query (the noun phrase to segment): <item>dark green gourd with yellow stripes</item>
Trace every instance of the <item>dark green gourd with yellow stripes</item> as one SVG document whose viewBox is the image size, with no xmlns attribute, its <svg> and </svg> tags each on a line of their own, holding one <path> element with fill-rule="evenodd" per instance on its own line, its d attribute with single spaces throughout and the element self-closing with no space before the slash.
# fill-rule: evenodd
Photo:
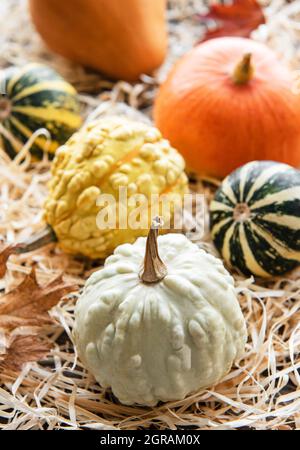
<svg viewBox="0 0 300 450">
<path fill-rule="evenodd" d="M 10 68 L 3 71 L 1 75 L 0 124 L 0 133 L 3 147 L 12 158 L 18 153 L 35 131 L 42 128 L 47 129 L 51 137 L 50 142 L 45 135 L 38 135 L 31 148 L 32 155 L 41 159 L 44 150 L 54 154 L 57 147 L 65 143 L 68 139 L 81 125 L 81 119 L 79 113 L 79 105 L 76 90 L 52 69 L 41 64 L 29 64 L 21 68 Z"/>
<path fill-rule="evenodd" d="M 217 192 L 210 206 L 211 222 L 211 232 L 215 244 L 227 264 L 238 269 L 244 274 L 265 277 L 284 274 L 300 264 L 300 171 L 287 165 L 269 161 L 254 161 L 238 169 L 226 178 Z"/>
</svg>

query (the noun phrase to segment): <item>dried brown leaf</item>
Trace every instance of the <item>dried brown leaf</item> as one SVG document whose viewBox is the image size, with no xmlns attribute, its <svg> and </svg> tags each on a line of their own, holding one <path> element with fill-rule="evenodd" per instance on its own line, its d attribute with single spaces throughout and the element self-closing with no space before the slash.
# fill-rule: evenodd
<svg viewBox="0 0 300 450">
<path fill-rule="evenodd" d="M 0 373 L 8 369 L 18 371 L 24 363 L 38 360 L 48 353 L 51 347 L 49 343 L 42 339 L 38 334 L 34 334 L 31 327 L 36 327 L 35 331 L 38 333 L 41 329 L 43 325 L 51 323 L 52 320 L 47 312 L 65 295 L 76 289 L 76 285 L 65 283 L 61 274 L 43 288 L 37 281 L 34 267 L 32 270 L 17 287 L 10 292 L 0 297 L 0 330 L 5 342 L 0 355 Z M 29 327 L 28 332 L 25 327 Z"/>
<path fill-rule="evenodd" d="M 21 335 L 14 335 L 12 338 L 6 351 L 3 355 L 0 355 L 0 373 L 6 371 L 10 370 L 15 371 L 19 371 L 25 363 L 30 362 L 37 361 L 44 357 L 48 353 L 51 348 L 51 344 L 42 339 L 36 335 Z"/>
<path fill-rule="evenodd" d="M 35 270 L 33 268 L 31 273 L 25 277 L 21 284 L 10 292 L 0 297 L 0 327 L 8 331 L 20 326 L 40 326 L 51 321 L 48 311 L 64 296 L 77 289 L 75 285 L 66 283 L 63 280 L 62 275 L 60 275 L 43 288 L 37 282 Z"/>
<path fill-rule="evenodd" d="M 15 245 L 10 245 L 5 247 L 0 253 L 0 278 L 3 278 L 6 272 L 7 267 L 6 266 L 7 261 L 10 256 L 11 255 L 15 253 L 20 246 L 19 244 Z"/>
<path fill-rule="evenodd" d="M 202 23 L 206 25 L 207 29 L 205 34 L 201 41 L 224 36 L 233 36 L 250 37 L 252 31 L 256 29 L 261 24 L 265 23 L 265 18 L 261 7 L 256 0 L 234 0 L 229 4 L 212 4 L 208 13 L 206 14 L 198 14 L 197 17 L 200 21 Z"/>
</svg>

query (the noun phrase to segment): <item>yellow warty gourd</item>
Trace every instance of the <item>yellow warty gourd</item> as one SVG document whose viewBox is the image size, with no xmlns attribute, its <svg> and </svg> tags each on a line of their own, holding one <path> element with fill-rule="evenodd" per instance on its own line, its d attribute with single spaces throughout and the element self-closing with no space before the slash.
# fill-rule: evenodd
<svg viewBox="0 0 300 450">
<path fill-rule="evenodd" d="M 118 200 L 120 187 L 127 187 L 127 198 L 133 194 L 142 194 L 151 203 L 151 194 L 178 194 L 182 197 L 187 191 L 187 180 L 184 170 L 185 162 L 177 151 L 170 146 L 157 129 L 148 125 L 118 117 L 101 119 L 85 126 L 57 151 L 56 156 L 53 162 L 49 196 L 45 204 L 45 219 L 54 232 L 61 248 L 68 253 L 81 254 L 91 258 L 106 258 L 120 244 L 134 242 L 138 236 L 146 236 L 149 223 L 142 229 L 120 228 L 117 223 L 115 229 L 98 228 L 96 218 L 102 206 L 96 206 L 100 194 L 111 195 Z M 134 207 L 128 206 L 128 215 Z"/>
</svg>

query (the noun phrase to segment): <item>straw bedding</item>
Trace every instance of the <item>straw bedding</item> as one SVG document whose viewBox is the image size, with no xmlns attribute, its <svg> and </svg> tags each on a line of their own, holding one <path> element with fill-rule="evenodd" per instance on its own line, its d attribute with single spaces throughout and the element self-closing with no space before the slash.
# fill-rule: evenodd
<svg viewBox="0 0 300 450">
<path fill-rule="evenodd" d="M 45 325 L 42 330 L 53 346 L 48 356 L 39 362 L 25 364 L 21 372 L 10 369 L 0 373 L 0 429 L 39 429 L 80 428 L 137 430 L 141 428 L 166 429 L 234 429 L 248 427 L 256 429 L 292 429 L 300 427 L 300 270 L 282 278 L 277 278 L 267 283 L 243 278 L 234 274 L 240 302 L 247 321 L 249 337 L 245 353 L 222 383 L 209 390 L 198 392 L 181 401 L 162 404 L 155 408 L 129 407 L 119 404 L 110 391 L 102 389 L 84 369 L 76 357 L 71 337 L 77 293 L 65 297 L 50 313 L 54 321 Z M 173 0 L 169 15 L 171 38 L 169 59 L 155 78 L 142 77 L 141 81 L 133 85 L 123 82 L 113 83 L 51 54 L 46 50 L 30 24 L 24 0 L 2 0 L 0 7 L 2 21 L 0 41 L 0 67 L 12 64 L 21 65 L 28 61 L 43 61 L 53 66 L 79 89 L 83 115 L 87 116 L 97 107 L 92 117 L 112 112 L 123 113 L 149 121 L 154 91 L 174 60 L 189 48 L 200 37 L 203 30 L 193 17 L 194 13 L 205 11 L 204 1 Z M 22 155 L 13 162 L 0 149 L 0 240 L 10 243 L 26 238 L 39 228 L 42 207 L 47 191 L 49 161 L 45 159 L 33 168 L 26 157 L 31 143 L 24 147 Z M 11 256 L 7 265 L 8 269 L 0 284 L 2 294 L 19 284 L 34 265 L 39 283 L 43 286 L 63 272 L 65 281 L 81 286 L 97 264 L 70 257 L 51 245 L 45 249 L 21 256 Z M 300 60 L 299 35 L 300 4 L 298 0 L 287 2 L 276 0 L 264 4 L 268 22 L 253 33 L 253 38 L 269 43 L 296 71 Z M 191 187 L 198 192 L 205 192 L 209 198 L 213 190 L 212 184 L 202 180 L 194 180 Z M 200 244 L 212 248 L 207 234 Z M 6 339 L 0 332 L 0 355 Z"/>
</svg>

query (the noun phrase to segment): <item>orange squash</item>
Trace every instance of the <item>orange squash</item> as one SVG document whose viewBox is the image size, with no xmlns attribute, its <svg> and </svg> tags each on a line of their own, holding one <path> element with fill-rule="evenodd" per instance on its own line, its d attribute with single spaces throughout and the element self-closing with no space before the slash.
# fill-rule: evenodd
<svg viewBox="0 0 300 450">
<path fill-rule="evenodd" d="M 74 0 L 70 1 L 60 0 L 29 0 L 32 19 L 38 31 L 48 46 L 54 51 L 71 60 L 100 71 L 112 78 L 130 80 L 135 80 L 143 73 L 150 73 L 160 65 L 164 59 L 167 47 L 167 34 L 165 16 L 166 0 Z"/>
<path fill-rule="evenodd" d="M 249 39 L 233 37 L 224 37 L 210 40 L 194 48 L 177 63 L 160 89 L 156 100 L 154 114 L 156 124 L 164 136 L 183 154 L 190 170 L 209 176 L 224 177 L 236 168 L 252 160 L 270 160 L 282 162 L 298 167 L 300 166 L 300 97 L 295 90 L 293 75 L 276 57 L 274 53 L 264 45 Z"/>
</svg>

